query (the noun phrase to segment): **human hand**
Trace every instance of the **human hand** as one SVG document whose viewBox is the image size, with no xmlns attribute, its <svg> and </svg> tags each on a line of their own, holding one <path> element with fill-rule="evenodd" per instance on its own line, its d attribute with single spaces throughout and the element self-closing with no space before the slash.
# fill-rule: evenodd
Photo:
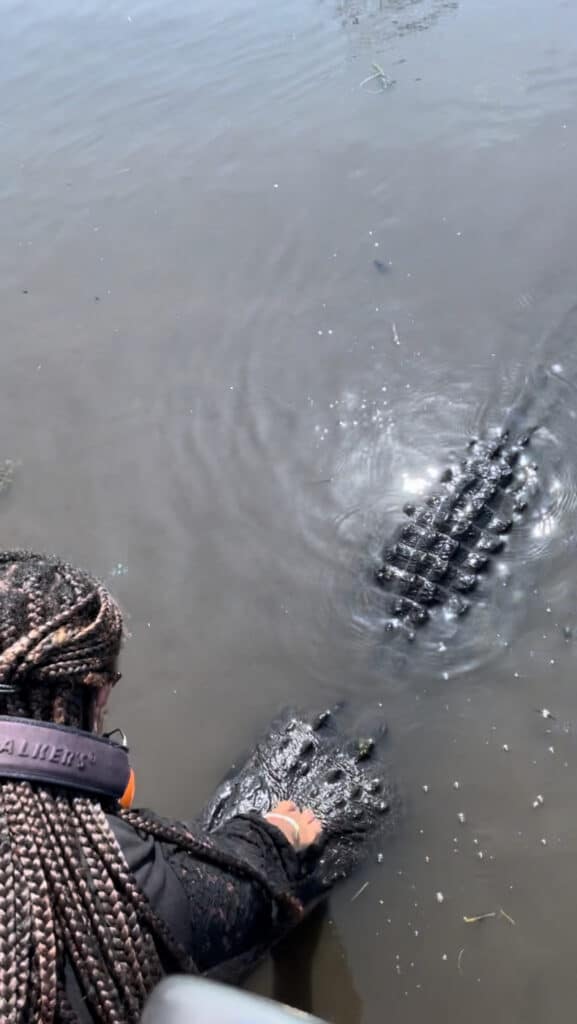
<svg viewBox="0 0 577 1024">
<path fill-rule="evenodd" d="M 322 824 L 316 817 L 311 809 L 305 809 L 301 811 L 293 801 L 280 801 L 269 813 L 264 815 L 265 820 L 275 827 L 279 829 L 295 849 L 302 849 L 310 845 L 318 838 L 322 831 Z"/>
</svg>

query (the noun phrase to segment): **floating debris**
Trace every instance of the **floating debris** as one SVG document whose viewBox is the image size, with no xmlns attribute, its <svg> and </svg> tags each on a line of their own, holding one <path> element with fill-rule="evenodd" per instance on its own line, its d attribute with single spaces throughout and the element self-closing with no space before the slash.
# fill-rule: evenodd
<svg viewBox="0 0 577 1024">
<path fill-rule="evenodd" d="M 466 924 L 475 924 L 488 919 L 493 919 L 498 917 L 504 919 L 513 926 L 517 925 L 515 921 L 502 907 L 497 911 L 490 912 L 474 916 L 464 916 L 463 919 Z"/>
<path fill-rule="evenodd" d="M 538 794 L 534 800 L 532 804 L 533 808 L 535 809 L 543 805 L 544 801 L 543 795 L 539 794 Z"/>
<path fill-rule="evenodd" d="M 422 789 L 424 793 L 428 793 L 429 791 L 429 786 L 426 784 L 425 783 L 422 787 Z"/>
<path fill-rule="evenodd" d="M 510 915 L 505 912 L 503 908 L 500 908 L 499 913 L 501 917 L 502 917 L 509 922 L 512 926 L 516 926 L 516 922 L 515 921 Z"/>
<path fill-rule="evenodd" d="M 458 812 L 457 817 L 459 821 L 462 825 L 466 823 L 466 815 L 462 812 Z"/>
<path fill-rule="evenodd" d="M 457 967 L 458 971 L 462 974 L 462 967 L 461 969 L 462 958 L 464 954 L 465 950 L 464 946 L 459 952 L 457 959 Z"/>
<path fill-rule="evenodd" d="M 508 752 L 510 751 L 510 748 L 508 744 L 506 743 L 502 745 L 502 747 L 503 751 Z"/>
<path fill-rule="evenodd" d="M 439 892 L 436 892 L 435 896 L 437 903 L 441 904 L 443 903 L 445 899 L 444 895 L 441 891 L 437 891 Z"/>
<path fill-rule="evenodd" d="M 370 883 L 367 881 L 363 883 L 363 884 L 353 896 L 350 902 L 353 902 L 361 896 L 368 887 Z"/>
<path fill-rule="evenodd" d="M 0 463 L 0 493 L 2 493 L 10 488 L 14 478 L 15 464 L 13 461 L 8 459 Z"/>
<path fill-rule="evenodd" d="M 539 715 L 545 719 L 554 719 L 555 716 L 552 713 L 548 708 L 535 709 Z"/>
<path fill-rule="evenodd" d="M 360 84 L 358 88 L 363 88 L 370 83 L 374 81 L 378 81 L 382 91 L 385 91 L 389 89 L 395 84 L 395 80 L 386 74 L 383 68 L 377 62 L 372 62 L 373 73 L 365 78 Z M 374 93 L 378 90 L 370 90 Z"/>
<path fill-rule="evenodd" d="M 114 577 L 123 576 L 128 573 L 128 569 L 123 563 L 119 562 L 112 568 L 109 575 Z"/>
<path fill-rule="evenodd" d="M 490 912 L 479 915 L 473 916 L 469 916 L 463 915 L 463 921 L 467 924 L 474 924 L 482 921 L 488 919 L 494 918 L 497 916 L 497 912 Z"/>
<path fill-rule="evenodd" d="M 453 783 L 453 787 L 456 791 L 457 790 L 460 788 L 460 784 L 459 781 L 454 781 Z"/>
</svg>

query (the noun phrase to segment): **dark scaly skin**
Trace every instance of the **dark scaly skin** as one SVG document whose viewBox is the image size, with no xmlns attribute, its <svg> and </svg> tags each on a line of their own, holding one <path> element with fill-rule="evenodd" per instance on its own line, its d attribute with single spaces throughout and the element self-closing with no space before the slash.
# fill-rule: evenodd
<svg viewBox="0 0 577 1024">
<path fill-rule="evenodd" d="M 373 737 L 349 739 L 339 728 L 339 713 L 328 711 L 309 716 L 287 709 L 272 725 L 268 733 L 256 746 L 244 765 L 221 785 L 204 811 L 202 824 L 210 831 L 236 815 L 251 813 L 265 814 L 281 801 L 291 799 L 301 808 L 310 808 L 323 825 L 321 840 L 303 854 L 303 883 L 299 895 L 305 904 L 316 898 L 339 879 L 348 876 L 366 851 L 366 840 L 388 828 L 395 816 L 397 800 L 380 753 L 386 728 L 383 724 L 377 728 Z"/>
<path fill-rule="evenodd" d="M 441 478 L 439 491 L 418 506 L 406 505 L 404 511 L 410 517 L 383 552 L 383 561 L 374 574 L 375 582 L 391 596 L 389 629 L 403 627 L 413 636 L 413 628 L 427 622 L 432 606 L 443 605 L 454 614 L 462 615 L 469 609 L 469 601 L 463 595 L 473 590 L 481 573 L 488 568 L 491 557 L 504 547 L 504 535 L 513 525 L 515 516 L 525 510 L 527 499 L 523 476 L 517 470 L 520 455 L 531 439 L 527 435 L 512 443 L 506 433 L 492 441 L 471 440 L 468 453 L 455 470 L 449 469 Z M 505 515 L 498 513 L 506 498 L 509 506 Z"/>
</svg>

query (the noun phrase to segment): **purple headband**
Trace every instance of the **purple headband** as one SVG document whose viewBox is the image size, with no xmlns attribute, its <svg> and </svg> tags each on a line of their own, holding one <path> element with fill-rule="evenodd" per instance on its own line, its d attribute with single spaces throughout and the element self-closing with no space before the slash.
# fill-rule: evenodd
<svg viewBox="0 0 577 1024">
<path fill-rule="evenodd" d="M 105 738 L 69 727 L 14 717 L 0 716 L 0 777 L 10 777 L 33 782 L 42 782 L 85 791 L 117 799 L 123 795 L 130 777 L 128 751 L 123 747 Z"/>
</svg>

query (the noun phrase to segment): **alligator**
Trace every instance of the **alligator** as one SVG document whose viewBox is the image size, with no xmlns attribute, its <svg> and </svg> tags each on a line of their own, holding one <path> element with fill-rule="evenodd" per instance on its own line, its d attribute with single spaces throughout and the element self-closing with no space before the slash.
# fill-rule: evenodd
<svg viewBox="0 0 577 1024">
<path fill-rule="evenodd" d="M 468 596 L 505 542 L 506 534 L 523 514 L 535 489 L 536 467 L 524 453 L 538 430 L 551 416 L 552 411 L 568 408 L 560 392 L 569 387 L 577 391 L 577 369 L 570 366 L 577 337 L 577 305 L 553 336 L 554 362 L 548 354 L 527 378 L 497 437 L 471 440 L 465 456 L 441 476 L 438 489 L 419 506 L 405 505 L 406 520 L 383 550 L 381 564 L 373 571 L 376 584 L 390 595 L 391 628 L 402 627 L 410 634 L 427 620 L 434 606 L 445 608 L 455 615 L 463 615 L 469 607 Z M 348 876 L 367 853 L 375 839 L 391 828 L 398 816 L 400 804 L 383 751 L 386 725 L 372 712 L 369 739 L 345 724 L 343 706 L 313 714 L 287 708 L 272 724 L 244 761 L 236 764 L 202 812 L 199 823 L 209 834 L 235 815 L 265 813 L 282 800 L 293 799 L 299 807 L 311 808 L 323 825 L 322 839 L 301 856 L 303 871 L 295 891 L 305 908 L 315 904 L 337 880 Z M 565 366 L 557 360 L 560 349 L 567 358 Z M 570 339 L 571 347 L 559 346 L 559 332 L 564 342 Z"/>
<path fill-rule="evenodd" d="M 505 536 L 526 509 L 530 495 L 530 477 L 519 459 L 530 441 L 530 432 L 511 441 L 506 431 L 493 440 L 472 439 L 465 457 L 454 467 L 448 468 L 440 478 L 439 489 L 420 505 L 406 504 L 403 510 L 409 521 L 404 523 L 383 549 L 381 562 L 374 572 L 374 582 L 390 595 L 388 629 L 404 628 L 411 639 L 414 635 L 414 628 L 428 621 L 433 606 L 443 606 L 451 615 L 462 616 L 469 610 L 470 602 L 466 596 L 476 587 L 480 574 L 488 570 L 492 557 L 503 549 Z"/>
<path fill-rule="evenodd" d="M 400 630 L 413 640 L 416 629 L 428 621 L 435 606 L 453 616 L 465 615 L 471 604 L 468 596 L 477 586 L 481 575 L 490 569 L 492 561 L 505 545 L 506 535 L 522 517 L 538 483 L 535 466 L 523 453 L 539 430 L 546 428 L 555 435 L 569 427 L 571 433 L 563 440 L 566 449 L 575 445 L 577 374 L 577 305 L 573 305 L 537 347 L 537 358 L 527 374 L 513 404 L 504 418 L 503 429 L 493 438 L 473 438 L 464 457 L 441 476 L 437 490 L 418 505 L 406 504 L 403 511 L 408 518 L 384 546 L 379 563 L 373 571 L 373 581 L 387 596 L 387 630 Z"/>
</svg>

